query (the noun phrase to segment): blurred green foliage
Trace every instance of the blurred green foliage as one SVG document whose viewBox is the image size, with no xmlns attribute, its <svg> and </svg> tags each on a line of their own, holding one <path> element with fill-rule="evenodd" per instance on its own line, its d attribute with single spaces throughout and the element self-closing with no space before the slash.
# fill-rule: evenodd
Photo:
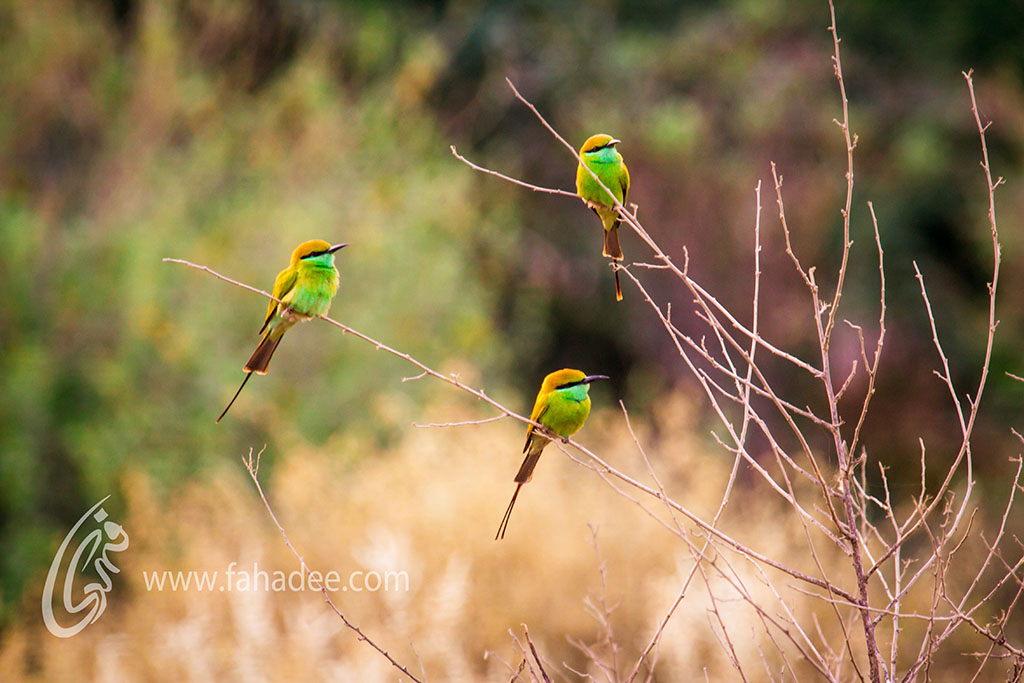
<svg viewBox="0 0 1024 683">
<path fill-rule="evenodd" d="M 529 395 L 539 376 L 565 364 L 615 376 L 618 393 L 639 410 L 685 376 L 656 320 L 627 286 L 625 305 L 614 304 L 593 218 L 578 202 L 536 194 L 476 175 L 449 155 L 449 143 L 484 164 L 543 185 L 571 188 L 575 163 L 509 93 L 507 75 L 575 145 L 598 130 L 621 137 L 641 218 L 662 246 L 678 257 L 688 246 L 692 273 L 737 311 L 749 309 L 755 184 L 761 179 L 767 336 L 813 358 L 805 295 L 780 247 L 768 162 L 779 164 L 797 251 L 827 279 L 838 265 L 845 166 L 826 5 L 818 1 L 442 3 L 8 0 L 0 5 L 0 389 L 0 589 L 8 606 L 51 555 L 57 538 L 90 503 L 118 489 L 125 467 L 143 467 L 169 488 L 260 443 L 280 453 L 296 437 L 322 443 L 338 430 L 354 430 L 381 444 L 406 427 L 432 384 L 399 381 L 411 368 L 320 323 L 301 327 L 281 347 L 270 374 L 253 381 L 224 425 L 212 423 L 241 378 L 241 365 L 254 345 L 264 305 L 258 297 L 160 258 L 187 258 L 255 286 L 268 287 L 295 244 L 312 236 L 352 243 L 338 258 L 342 281 L 332 316 L 443 369 L 476 368 L 482 385 Z M 978 146 L 960 70 L 975 66 L 996 172 L 1009 182 L 999 193 L 1005 263 L 1019 263 L 1024 104 L 1020 8 L 1011 3 L 841 3 L 838 11 L 854 130 L 859 136 L 853 229 L 856 248 L 844 317 L 867 323 L 877 318 L 877 266 L 865 200 L 875 202 L 890 276 L 891 334 L 875 409 L 866 429 L 915 467 L 916 439 L 956 437 L 927 359 L 933 354 L 910 264 L 916 258 L 940 306 L 938 323 L 962 388 L 975 381 L 985 323 L 985 286 L 990 260 Z M 1021 372 L 1024 289 L 1012 264 L 1002 279 L 1000 338 L 982 438 L 1002 436 L 1023 395 L 1002 370 Z M 700 335 L 679 283 L 653 275 L 651 293 L 674 300 L 677 325 Z M 641 243 L 625 235 L 626 259 L 646 260 Z"/>
<path fill-rule="evenodd" d="M 491 324 L 492 297 L 475 266 L 474 251 L 501 252 L 504 240 L 481 215 L 466 168 L 452 162 L 433 116 L 422 103 L 428 43 L 418 43 L 389 64 L 386 79 L 363 46 L 392 40 L 398 27 L 374 20 L 357 29 L 360 59 L 347 79 L 338 78 L 342 60 L 332 35 L 343 28 L 340 17 L 319 30 L 310 18 L 280 16 L 298 34 L 290 55 L 256 56 L 244 49 L 268 30 L 243 4 L 169 6 L 158 2 L 135 6 L 131 26 L 120 28 L 96 6 L 68 4 L 61 12 L 28 1 L 8 6 L 0 59 L 17 67 L 1 76 L 5 121 L 0 142 L 4 193 L 0 216 L 0 275 L 6 303 L 2 309 L 0 470 L 5 548 L 0 575 L 5 596 L 17 596 L 22 581 L 47 561 L 54 533 L 93 501 L 117 489 L 125 466 L 144 467 L 170 487 L 215 462 L 233 461 L 248 445 L 286 441 L 296 431 L 316 443 L 339 429 L 364 431 L 382 438 L 408 422 L 408 412 L 387 410 L 387 395 L 421 395 L 427 383 L 399 385 L 403 364 L 320 324 L 305 326 L 281 349 L 269 376 L 252 383 L 236 418 L 216 427 L 212 419 L 242 376 L 241 365 L 255 343 L 266 303 L 259 298 L 191 270 L 160 262 L 165 255 L 194 260 L 266 289 L 296 243 L 317 236 L 353 244 L 339 261 L 343 284 L 332 313 L 349 324 L 436 363 L 465 356 L 500 373 L 509 357 Z"/>
</svg>

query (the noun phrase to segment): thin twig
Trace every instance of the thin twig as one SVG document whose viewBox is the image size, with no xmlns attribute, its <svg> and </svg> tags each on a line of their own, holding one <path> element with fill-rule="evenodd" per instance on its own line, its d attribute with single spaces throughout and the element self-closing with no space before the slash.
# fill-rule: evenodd
<svg viewBox="0 0 1024 683">
<path fill-rule="evenodd" d="M 281 535 L 287 547 L 298 561 L 308 577 L 311 584 L 321 592 L 325 601 L 346 627 L 356 633 L 358 641 L 365 642 L 385 658 L 392 666 L 400 671 L 411 680 L 417 683 L 423 683 L 420 679 L 410 673 L 406 666 L 399 663 L 385 650 L 363 632 L 358 626 L 351 622 L 332 600 L 323 582 L 318 577 L 322 575 L 311 570 L 302 556 L 292 544 L 285 530 L 279 521 L 264 492 L 258 477 L 260 457 L 263 452 L 262 448 L 254 457 L 251 448 L 248 457 L 242 457 L 242 461 L 254 483 L 268 513 Z"/>
</svg>

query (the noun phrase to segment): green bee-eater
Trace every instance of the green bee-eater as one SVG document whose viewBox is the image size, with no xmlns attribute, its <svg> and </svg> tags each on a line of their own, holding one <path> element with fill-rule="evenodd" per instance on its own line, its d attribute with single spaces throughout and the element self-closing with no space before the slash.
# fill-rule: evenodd
<svg viewBox="0 0 1024 683">
<path fill-rule="evenodd" d="M 618 230 L 620 221 L 612 195 L 625 207 L 630 182 L 628 170 L 616 146 L 620 141 L 607 134 L 597 134 L 588 138 L 579 151 L 581 162 L 577 168 L 576 183 L 578 195 L 601 219 L 605 233 L 603 255 L 620 262 L 624 258 L 619 243 Z M 614 273 L 615 280 L 616 300 L 622 301 L 622 293 L 617 269 Z M 588 168 L 596 174 L 602 183 L 611 191 L 611 195 L 588 173 Z"/>
<path fill-rule="evenodd" d="M 331 245 L 327 241 L 315 239 L 301 243 L 292 253 L 289 266 L 276 275 L 272 295 L 282 303 L 270 301 L 264 323 L 259 332 L 263 335 L 260 342 L 244 366 L 246 377 L 225 409 L 217 419 L 218 424 L 228 411 L 253 373 L 266 374 L 269 363 L 285 332 L 297 323 L 328 313 L 332 299 L 338 290 L 339 276 L 334 264 L 335 252 L 348 244 Z"/>
<path fill-rule="evenodd" d="M 603 375 L 585 375 L 583 371 L 567 368 L 550 373 L 544 379 L 531 414 L 531 420 L 544 426 L 553 434 L 564 437 L 570 437 L 582 427 L 590 412 L 589 384 L 597 379 L 609 379 Z M 530 481 L 542 451 L 550 440 L 549 436 L 530 425 L 527 431 L 527 438 L 523 451 L 526 456 L 514 480 L 517 486 L 499 527 L 495 540 L 503 538 L 515 502 L 522 485 Z"/>
</svg>

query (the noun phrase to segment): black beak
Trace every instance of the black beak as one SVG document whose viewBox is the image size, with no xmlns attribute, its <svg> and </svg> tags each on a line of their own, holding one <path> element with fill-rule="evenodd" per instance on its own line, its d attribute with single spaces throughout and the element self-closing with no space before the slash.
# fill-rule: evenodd
<svg viewBox="0 0 1024 683">
<path fill-rule="evenodd" d="M 617 139 L 613 139 L 607 144 L 610 146 L 614 146 L 620 143 L 621 143 L 621 141 Z"/>
<path fill-rule="evenodd" d="M 349 245 L 346 243 L 342 243 L 340 244 L 334 245 L 327 249 L 325 253 L 333 253 Z"/>
<path fill-rule="evenodd" d="M 585 377 L 580 383 L 588 384 L 596 380 L 605 379 L 605 380 L 610 379 L 608 376 L 602 375 L 591 375 Z"/>
</svg>

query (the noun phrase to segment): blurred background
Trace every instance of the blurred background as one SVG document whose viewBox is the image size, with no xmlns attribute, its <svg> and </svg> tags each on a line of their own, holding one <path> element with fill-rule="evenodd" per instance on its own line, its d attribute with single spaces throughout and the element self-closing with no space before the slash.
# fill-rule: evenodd
<svg viewBox="0 0 1024 683">
<path fill-rule="evenodd" d="M 294 570 L 238 458 L 266 445 L 261 478 L 296 543 L 315 567 L 406 569 L 412 593 L 345 598 L 356 620 L 413 664 L 440 678 L 508 677 L 502 661 L 519 663 L 507 631 L 525 621 L 555 660 L 587 665 L 565 637 L 600 639 L 582 600 L 600 585 L 589 522 L 608 566 L 619 634 L 630 652 L 642 646 L 678 588 L 681 558 L 659 553 L 656 524 L 637 535 L 628 504 L 559 453 L 548 457 L 520 498 L 505 544 L 491 542 L 519 462 L 523 430 L 509 421 L 452 429 L 417 429 L 411 424 L 488 417 L 480 404 L 431 379 L 402 382 L 418 370 L 320 322 L 290 332 L 267 376 L 252 380 L 222 425 L 212 422 L 236 388 L 266 309 L 262 298 L 161 258 L 184 258 L 265 289 L 298 242 L 315 237 L 352 244 L 337 256 L 342 285 L 330 315 L 526 412 L 545 373 L 567 365 L 614 378 L 593 392 L 595 412 L 580 439 L 619 464 L 638 462 L 616 402 L 624 401 L 676 494 L 712 515 L 732 458 L 714 444 L 706 403 L 656 318 L 624 277 L 625 302 L 616 304 L 596 218 L 577 200 L 531 192 L 473 171 L 451 156 L 449 144 L 478 163 L 541 185 L 572 190 L 576 162 L 511 93 L 507 76 L 575 146 L 596 131 L 620 137 L 641 221 L 677 263 L 687 247 L 691 274 L 743 320 L 750 319 L 756 184 L 762 182 L 762 328 L 767 338 L 812 362 L 816 352 L 806 290 L 784 253 L 769 164 L 779 168 L 795 250 L 830 292 L 840 257 L 846 162 L 827 4 L 817 1 L 382 2 L 86 0 L 0 1 L 0 548 L 0 672 L 59 679 L 58 657 L 95 677 L 257 676 L 311 666 L 310 675 L 371 676 L 381 664 L 355 646 L 315 596 L 152 594 L 141 585 L 142 569 L 215 569 L 250 560 Z M 925 277 L 959 390 L 974 391 L 984 349 L 991 250 L 977 132 L 961 70 L 973 69 L 995 174 L 1007 180 L 997 195 L 1003 253 L 997 343 L 974 449 L 982 498 L 1001 510 L 1024 387 L 1003 373 L 1024 374 L 1020 216 L 1024 209 L 1024 6 L 996 1 L 871 2 L 840 2 L 837 13 L 853 132 L 858 135 L 852 229 L 855 246 L 841 315 L 877 334 L 878 263 L 866 201 L 875 205 L 886 261 L 889 332 L 865 442 L 903 496 L 916 493 L 920 436 L 939 470 L 960 444 L 912 268 L 915 260 Z M 59 641 L 43 631 L 38 611 L 43 577 L 64 534 L 93 503 L 110 494 L 106 507 L 133 539 L 107 615 L 75 640 Z M 661 271 L 635 271 L 684 332 L 704 334 L 684 288 Z M 675 643 L 660 664 L 670 678 L 722 657 L 710 633 L 706 642 Z M 741 534 L 784 548 L 786 524 L 749 521 L 775 503 L 749 501 Z M 797 405 L 821 406 L 817 389 L 779 365 L 772 381 Z M 837 331 L 836 366 L 846 370 L 859 353 L 855 334 Z M 313 663 L 253 645 L 252 640 L 309 646 Z M 648 248 L 624 229 L 626 260 L 649 261 Z M 677 622 L 708 627 L 699 608 Z M 864 396 L 862 380 L 848 392 L 851 410 Z"/>
</svg>

